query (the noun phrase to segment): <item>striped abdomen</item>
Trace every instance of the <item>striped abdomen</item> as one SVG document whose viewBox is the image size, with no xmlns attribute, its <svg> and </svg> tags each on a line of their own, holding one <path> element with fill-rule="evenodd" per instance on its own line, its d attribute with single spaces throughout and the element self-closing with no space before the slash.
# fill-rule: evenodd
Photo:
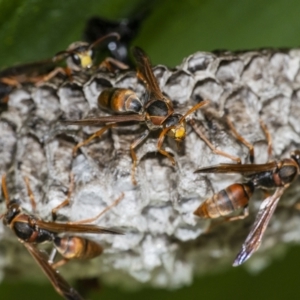
<svg viewBox="0 0 300 300">
<path fill-rule="evenodd" d="M 243 208 L 247 206 L 250 198 L 252 195 L 254 190 L 254 186 L 252 182 L 244 184 L 233 184 L 215 194 L 200 205 L 194 212 L 194 214 L 202 218 L 217 218 L 222 216 L 226 216 L 230 214 L 236 210 Z"/>
<path fill-rule="evenodd" d="M 55 246 L 58 251 L 64 258 L 69 259 L 90 259 L 99 256 L 103 251 L 103 250 L 102 246 L 90 240 L 84 238 L 73 236 L 68 236 L 70 237 L 66 237 L 60 238 L 61 237 L 56 237 L 54 241 Z"/>
<path fill-rule="evenodd" d="M 100 108 L 106 109 L 116 113 L 141 113 L 143 107 L 141 102 L 136 93 L 129 89 L 117 88 L 109 88 L 102 91 L 98 98 L 98 104 Z"/>
</svg>

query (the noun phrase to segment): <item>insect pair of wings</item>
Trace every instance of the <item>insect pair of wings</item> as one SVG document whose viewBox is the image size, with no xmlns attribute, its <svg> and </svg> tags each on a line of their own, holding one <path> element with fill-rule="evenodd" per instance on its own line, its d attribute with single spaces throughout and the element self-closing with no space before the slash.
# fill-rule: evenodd
<svg viewBox="0 0 300 300">
<path fill-rule="evenodd" d="M 262 201 L 260 207 L 253 225 L 244 243 L 232 266 L 238 266 L 245 262 L 259 247 L 261 243 L 263 235 L 280 199 L 284 192 L 300 173 L 300 151 L 298 150 L 291 154 L 291 158 L 278 161 L 272 161 L 265 164 L 243 164 L 239 165 L 229 164 L 223 164 L 199 169 L 194 173 L 240 173 L 249 177 L 250 181 L 244 184 L 234 184 L 219 192 L 212 197 L 200 205 L 194 213 L 199 216 L 210 218 L 209 211 L 211 205 L 215 205 L 219 212 L 215 217 L 223 216 L 220 212 L 224 211 L 226 214 L 234 212 L 237 208 L 246 207 L 255 188 L 260 187 L 268 189 L 272 188 L 276 188 L 274 193 Z M 249 191 L 249 187 L 254 189 Z"/>
<path fill-rule="evenodd" d="M 2 190 L 5 198 L 7 210 L 1 217 L 3 219 L 3 223 L 12 229 L 20 241 L 26 248 L 41 268 L 52 284 L 55 290 L 64 298 L 70 300 L 84 300 L 77 291 L 69 285 L 56 269 L 56 267 L 60 266 L 72 259 L 88 259 L 93 258 L 101 254 L 103 250 L 102 246 L 95 242 L 82 237 L 77 236 L 77 234 L 89 233 L 98 234 L 123 234 L 119 230 L 112 229 L 98 226 L 93 224 L 89 224 L 97 219 L 105 212 L 117 204 L 123 197 L 123 195 L 116 200 L 102 212 L 95 217 L 85 220 L 74 222 L 65 223 L 51 222 L 47 222 L 27 213 L 23 212 L 19 204 L 10 200 L 7 189 L 5 174 L 2 178 Z M 37 248 L 38 244 L 46 241 L 51 242 L 58 252 L 62 255 L 63 259 L 55 264 L 48 262 L 51 260 L 47 254 Z M 27 180 L 26 184 L 33 208 L 35 208 L 35 201 Z M 59 234 L 63 234 L 62 238 Z"/>
</svg>

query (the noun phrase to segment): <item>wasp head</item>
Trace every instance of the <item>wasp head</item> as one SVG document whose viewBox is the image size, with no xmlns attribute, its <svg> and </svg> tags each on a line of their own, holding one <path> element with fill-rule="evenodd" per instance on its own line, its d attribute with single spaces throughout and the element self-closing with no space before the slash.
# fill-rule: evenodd
<svg viewBox="0 0 300 300">
<path fill-rule="evenodd" d="M 167 119 L 165 123 L 165 127 L 168 128 L 170 127 L 170 129 L 167 134 L 167 135 L 171 137 L 177 142 L 181 142 L 185 139 L 186 133 L 186 123 L 185 119 L 182 119 L 182 115 L 178 114 L 174 114 L 167 118 Z"/>
<path fill-rule="evenodd" d="M 295 160 L 298 166 L 299 169 L 300 167 L 300 150 L 295 150 L 295 151 L 291 153 L 291 158 Z"/>
<path fill-rule="evenodd" d="M 91 49 L 89 44 L 84 42 L 76 42 L 72 44 L 71 44 L 68 49 L 69 56 L 67 60 L 67 64 L 69 68 L 75 71 L 85 70 L 86 69 L 90 69 L 93 65 L 94 52 L 93 49 Z"/>
<path fill-rule="evenodd" d="M 21 211 L 20 205 L 16 202 L 18 201 L 11 201 L 6 212 L 3 216 L 3 224 L 5 225 L 9 225 L 12 221 Z"/>
</svg>

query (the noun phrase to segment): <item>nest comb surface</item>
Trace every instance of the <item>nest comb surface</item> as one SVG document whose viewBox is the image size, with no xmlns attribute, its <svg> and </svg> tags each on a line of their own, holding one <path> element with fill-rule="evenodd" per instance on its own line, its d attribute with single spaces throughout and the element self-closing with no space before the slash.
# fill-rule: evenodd
<svg viewBox="0 0 300 300">
<path fill-rule="evenodd" d="M 73 147 L 99 128 L 95 127 L 64 126 L 58 122 L 61 118 L 74 119 L 106 115 L 97 108 L 97 97 L 103 89 L 111 86 L 131 88 L 144 98 L 145 88 L 137 79 L 134 70 L 115 75 L 101 71 L 88 78 L 79 76 L 71 81 L 54 80 L 39 87 L 31 86 L 15 89 L 10 96 L 7 108 L 2 111 L 0 121 L 0 165 L 1 175 L 7 172 L 10 197 L 22 199 L 22 207 L 31 210 L 23 176 L 28 176 L 36 201 L 39 216 L 46 220 L 50 220 L 51 210 L 65 199 L 69 186 L 69 173 L 74 173 L 75 185 L 69 206 L 59 211 L 59 219 L 64 221 L 85 219 L 95 215 L 123 193 L 125 198 L 96 223 L 102 226 L 122 228 L 127 233 L 123 236 L 99 235 L 90 237 L 105 246 L 105 253 L 97 259 L 80 263 L 72 262 L 60 271 L 68 278 L 100 276 L 103 281 L 128 285 L 148 284 L 154 286 L 173 288 L 191 283 L 194 273 L 205 273 L 231 265 L 249 230 L 264 195 L 258 191 L 251 199 L 250 216 L 242 221 L 221 224 L 206 233 L 210 221 L 201 220 L 192 214 L 200 203 L 229 184 L 242 181 L 241 176 L 213 174 L 204 175 L 193 173 L 197 168 L 232 161 L 213 153 L 189 126 L 187 137 L 179 150 L 170 138 L 165 140 L 164 147 L 173 153 L 177 163 L 175 167 L 170 164 L 169 160 L 156 153 L 157 131 L 136 151 L 139 159 L 136 175 L 137 187 L 131 183 L 131 169 L 132 163 L 129 151 L 130 143 L 144 131 L 144 125 L 123 126 L 106 132 L 102 137 L 81 148 L 76 157 L 71 156 Z M 300 102 L 299 98 L 300 76 L 299 72 L 300 50 L 266 50 L 239 53 L 223 52 L 216 53 L 198 52 L 185 59 L 182 64 L 171 70 L 161 65 L 155 67 L 154 71 L 163 92 L 173 100 L 176 112 L 184 113 L 192 106 L 204 99 L 210 99 L 210 104 L 194 114 L 197 126 L 217 148 L 239 157 L 245 162 L 249 162 L 247 148 L 236 140 L 225 125 L 224 117 L 228 116 L 242 136 L 254 145 L 256 162 L 264 162 L 268 159 L 266 139 L 259 123 L 261 119 L 268 128 L 273 140 L 273 158 L 278 159 L 285 157 L 300 145 Z M 277 249 L 282 249 L 286 242 L 299 242 L 300 218 L 296 205 L 299 184 L 295 183 L 287 190 L 278 207 L 265 234 L 261 248 L 246 265 L 254 270 L 267 265 Z M 15 236 L 1 225 L 1 239 L 0 266 L 3 275 L 30 274 L 36 278 L 40 277 L 34 262 L 18 242 Z"/>
</svg>

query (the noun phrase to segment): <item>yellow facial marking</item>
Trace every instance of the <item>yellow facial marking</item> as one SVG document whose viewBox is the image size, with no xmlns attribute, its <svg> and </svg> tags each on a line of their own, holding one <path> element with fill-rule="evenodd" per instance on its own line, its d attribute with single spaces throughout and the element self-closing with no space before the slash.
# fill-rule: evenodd
<svg viewBox="0 0 300 300">
<path fill-rule="evenodd" d="M 84 68 L 90 68 L 92 65 L 92 59 L 90 55 L 86 54 L 82 54 L 80 55 L 79 53 L 79 55 L 81 62 L 81 67 Z"/>
<path fill-rule="evenodd" d="M 185 137 L 186 132 L 184 127 L 182 127 L 177 129 L 176 129 L 175 133 L 175 137 L 176 141 L 177 139 L 181 140 L 182 139 Z"/>
</svg>

